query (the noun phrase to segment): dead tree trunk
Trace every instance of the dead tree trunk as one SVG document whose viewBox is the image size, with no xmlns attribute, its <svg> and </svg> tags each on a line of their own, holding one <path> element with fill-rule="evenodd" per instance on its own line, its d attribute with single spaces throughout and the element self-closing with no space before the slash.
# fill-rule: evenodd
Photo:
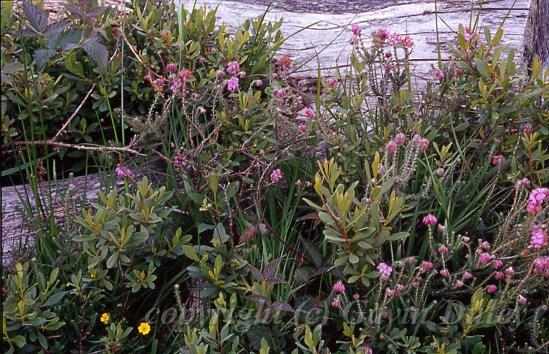
<svg viewBox="0 0 549 354">
<path fill-rule="evenodd" d="M 524 51 L 523 58 L 524 64 L 528 67 L 530 67 L 535 56 L 539 57 L 544 67 L 545 68 L 549 67 L 549 0 L 531 0 L 530 9 L 525 29 L 524 42 Z"/>
</svg>

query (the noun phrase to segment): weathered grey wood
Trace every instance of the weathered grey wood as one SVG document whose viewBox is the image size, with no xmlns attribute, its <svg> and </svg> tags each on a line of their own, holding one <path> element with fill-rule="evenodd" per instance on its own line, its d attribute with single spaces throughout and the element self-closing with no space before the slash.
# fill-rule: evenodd
<svg viewBox="0 0 549 354">
<path fill-rule="evenodd" d="M 449 56 L 447 43 L 453 41 L 459 24 L 468 25 L 472 2 L 463 0 L 450 1 L 446 0 L 438 0 L 435 7 L 435 0 L 421 0 L 410 2 L 402 2 L 394 0 L 387 0 L 385 6 L 376 6 L 373 10 L 367 7 L 362 11 L 355 13 L 341 13 L 341 8 L 335 13 L 330 13 L 329 7 L 318 13 L 306 12 L 294 12 L 286 6 L 282 8 L 273 7 L 266 15 L 267 20 L 284 19 L 282 30 L 287 36 L 307 27 L 287 41 L 282 49 L 283 53 L 291 56 L 296 63 L 295 67 L 299 68 L 298 73 L 315 75 L 319 64 L 324 75 L 330 75 L 336 68 L 346 64 L 352 48 L 349 42 L 352 35 L 350 29 L 352 23 L 359 23 L 362 27 L 363 38 L 368 40 L 375 29 L 383 27 L 393 32 L 408 33 L 413 39 L 415 44 L 411 56 L 414 72 L 419 78 L 431 76 L 432 66 L 437 64 L 438 57 L 436 27 L 436 14 L 438 13 L 439 39 L 442 45 L 442 59 L 447 60 Z M 484 0 L 479 21 L 481 27 L 487 26 L 494 32 L 505 18 L 503 43 L 517 49 L 516 60 L 521 61 L 524 32 L 530 4 L 529 0 Z M 262 15 L 266 9 L 264 5 L 253 5 L 253 0 L 225 0 L 221 3 L 217 0 L 198 0 L 196 5 L 212 7 L 218 6 L 218 17 L 231 26 L 237 26 L 248 18 Z M 472 9 L 476 13 L 480 5 L 477 1 Z M 337 6 L 339 0 L 333 0 L 333 6 Z M 189 8 L 192 3 L 185 2 Z"/>
<path fill-rule="evenodd" d="M 536 55 L 540 58 L 545 68 L 549 66 L 549 0 L 532 0 L 527 22 L 525 27 L 524 42 L 524 49 L 523 60 L 525 65 L 529 66 Z"/>
<path fill-rule="evenodd" d="M 43 222 L 48 216 L 53 216 L 58 227 L 63 227 L 66 219 L 80 214 L 82 208 L 90 202 L 97 199 L 102 183 L 102 177 L 96 173 L 90 175 L 49 182 L 39 183 L 38 190 L 34 191 L 29 184 L 2 188 L 2 208 L 1 212 L 2 228 L 1 232 L 2 240 L 2 265 L 10 264 L 14 256 L 19 252 L 33 245 L 37 226 L 44 226 Z"/>
</svg>

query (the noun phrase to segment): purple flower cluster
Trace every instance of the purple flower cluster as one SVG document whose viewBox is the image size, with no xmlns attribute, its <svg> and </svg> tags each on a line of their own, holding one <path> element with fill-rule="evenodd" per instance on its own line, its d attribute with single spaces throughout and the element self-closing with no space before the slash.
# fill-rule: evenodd
<svg viewBox="0 0 549 354">
<path fill-rule="evenodd" d="M 538 214 L 541 210 L 542 205 L 544 202 L 549 200 L 549 188 L 535 188 L 530 194 L 528 199 L 527 210 L 530 215 L 534 215 Z"/>
</svg>

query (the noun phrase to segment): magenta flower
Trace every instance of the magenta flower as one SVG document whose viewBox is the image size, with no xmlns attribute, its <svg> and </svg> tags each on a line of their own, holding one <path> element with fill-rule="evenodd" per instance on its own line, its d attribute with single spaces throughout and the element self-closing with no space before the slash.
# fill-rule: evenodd
<svg viewBox="0 0 549 354">
<path fill-rule="evenodd" d="M 502 267 L 503 265 L 503 261 L 502 261 L 498 259 L 496 260 L 494 260 L 493 264 L 492 264 L 494 268 L 494 269 L 498 269 Z"/>
<path fill-rule="evenodd" d="M 282 173 L 281 169 L 276 169 L 274 170 L 273 170 L 270 176 L 271 180 L 271 182 L 275 184 L 281 181 L 283 177 L 283 173 Z"/>
<path fill-rule="evenodd" d="M 344 293 L 345 291 L 345 287 L 344 285 L 340 280 L 333 285 L 332 291 L 336 293 Z"/>
<path fill-rule="evenodd" d="M 406 139 L 406 138 L 405 134 L 401 133 L 397 133 L 394 139 L 394 140 L 397 145 L 403 145 L 405 143 Z"/>
<path fill-rule="evenodd" d="M 355 37 L 360 37 L 361 33 L 361 27 L 357 24 L 352 24 L 351 29 L 352 32 Z"/>
<path fill-rule="evenodd" d="M 224 78 L 225 76 L 225 72 L 220 70 L 219 69 L 216 73 L 216 78 L 220 80 Z"/>
<path fill-rule="evenodd" d="M 428 261 L 423 261 L 422 263 L 422 267 L 423 271 L 427 272 L 428 271 L 432 270 L 434 267 L 433 263 Z"/>
<path fill-rule="evenodd" d="M 115 174 L 116 172 L 117 177 L 122 178 L 126 177 L 133 178 L 135 176 L 132 170 L 129 168 L 119 164 L 115 169 Z"/>
<path fill-rule="evenodd" d="M 393 64 L 389 63 L 385 64 L 385 70 L 386 72 L 390 72 L 394 67 Z"/>
<path fill-rule="evenodd" d="M 402 47 L 408 49 L 412 48 L 414 43 L 412 38 L 410 36 L 406 35 L 406 36 L 401 37 L 399 43 Z"/>
<path fill-rule="evenodd" d="M 546 231 L 541 227 L 537 225 L 533 225 L 532 228 L 531 241 L 529 247 L 532 248 L 538 249 L 546 247 L 548 243 L 548 239 Z"/>
<path fill-rule="evenodd" d="M 462 279 L 465 281 L 472 279 L 473 279 L 473 275 L 469 272 L 467 271 L 463 273 Z"/>
<path fill-rule="evenodd" d="M 381 281 L 385 281 L 389 279 L 391 275 L 392 271 L 392 267 L 387 264 L 383 262 L 378 264 L 377 269 L 380 274 L 380 279 Z"/>
<path fill-rule="evenodd" d="M 513 268 L 511 267 L 507 267 L 509 268 L 505 269 L 505 274 L 508 278 L 512 278 L 515 274 L 515 272 Z"/>
<path fill-rule="evenodd" d="M 486 292 L 489 294 L 494 294 L 498 289 L 499 288 L 495 285 L 493 284 L 486 286 Z"/>
<path fill-rule="evenodd" d="M 239 84 L 239 80 L 238 77 L 234 76 L 232 77 L 227 82 L 227 89 L 231 92 L 233 92 L 238 89 Z"/>
<path fill-rule="evenodd" d="M 181 80 L 186 81 L 190 80 L 192 77 L 192 73 L 190 70 L 186 69 L 183 69 L 179 71 L 178 76 Z"/>
<path fill-rule="evenodd" d="M 390 35 L 390 32 L 385 28 L 380 28 L 376 30 L 372 33 L 374 44 L 379 45 L 383 44 L 384 43 L 387 41 Z"/>
<path fill-rule="evenodd" d="M 528 301 L 524 296 L 520 295 L 517 298 L 517 302 L 522 305 L 526 305 Z"/>
<path fill-rule="evenodd" d="M 286 90 L 282 88 L 280 89 L 279 89 L 275 91 L 275 95 L 280 98 L 284 98 L 286 95 Z"/>
<path fill-rule="evenodd" d="M 543 276 L 549 276 L 549 256 L 545 256 L 543 257 L 537 258 L 533 263 L 533 269 L 534 273 L 539 274 Z"/>
<path fill-rule="evenodd" d="M 302 123 L 298 125 L 298 131 L 300 135 L 307 135 L 307 131 L 308 129 L 306 124 L 304 123 Z"/>
<path fill-rule="evenodd" d="M 341 307 L 341 302 L 339 298 L 340 297 L 337 297 L 333 299 L 331 303 L 331 306 L 336 309 L 341 309 L 342 305 Z"/>
<path fill-rule="evenodd" d="M 395 295 L 398 296 L 399 296 L 404 293 L 404 292 L 406 288 L 405 286 L 401 284 L 397 284 L 395 287 Z"/>
<path fill-rule="evenodd" d="M 315 114 L 313 109 L 309 107 L 307 107 L 306 109 L 305 107 L 303 114 L 304 112 L 305 117 L 310 120 L 314 118 Z"/>
<path fill-rule="evenodd" d="M 254 80 L 254 82 L 253 82 L 256 87 L 261 87 L 263 85 L 263 81 L 259 79 L 258 80 Z"/>
<path fill-rule="evenodd" d="M 440 275 L 445 278 L 449 276 L 449 272 L 448 269 L 444 268 L 445 269 L 441 269 L 439 272 Z"/>
<path fill-rule="evenodd" d="M 421 140 L 419 144 L 420 148 L 420 150 L 423 152 L 427 151 L 427 150 L 429 146 L 429 140 L 424 138 L 422 139 Z"/>
<path fill-rule="evenodd" d="M 515 183 L 515 188 L 518 189 L 522 189 L 522 188 L 527 186 L 531 183 L 530 182 L 528 178 L 522 178 L 524 179 L 517 180 Z"/>
<path fill-rule="evenodd" d="M 173 165 L 176 167 L 181 168 L 185 168 L 187 165 L 187 159 L 185 155 L 181 153 L 179 153 L 173 157 Z"/>
<path fill-rule="evenodd" d="M 326 82 L 329 87 L 334 88 L 337 84 L 337 79 L 333 77 L 331 77 L 327 79 Z"/>
<path fill-rule="evenodd" d="M 245 71 L 242 71 L 238 72 L 237 76 L 240 78 L 244 78 L 246 76 L 246 72 Z"/>
<path fill-rule="evenodd" d="M 505 274 L 502 272 L 496 272 L 495 275 L 495 279 L 497 280 L 501 280 L 505 279 Z"/>
<path fill-rule="evenodd" d="M 482 265 L 486 264 L 490 262 L 491 262 L 492 258 L 493 258 L 491 254 L 486 252 L 484 252 L 480 254 L 479 259 L 479 263 Z"/>
<path fill-rule="evenodd" d="M 227 70 L 226 68 L 227 73 L 231 74 L 232 75 L 236 75 L 239 71 L 240 73 L 240 67 L 238 62 L 236 61 L 232 61 L 227 64 Z"/>
<path fill-rule="evenodd" d="M 500 167 L 501 166 L 505 163 L 506 160 L 504 156 L 500 154 L 497 154 L 492 157 L 491 164 L 494 166 Z"/>
<path fill-rule="evenodd" d="M 457 289 L 458 288 L 460 288 L 464 286 L 464 282 L 460 280 L 457 280 L 455 283 L 454 287 Z"/>
<path fill-rule="evenodd" d="M 468 243 L 470 241 L 470 237 L 466 236 L 464 236 L 461 238 L 464 243 Z"/>
<path fill-rule="evenodd" d="M 389 288 L 388 287 L 385 291 L 385 293 L 388 299 L 390 299 L 394 297 L 395 295 L 395 291 Z"/>
<path fill-rule="evenodd" d="M 362 352 L 365 354 L 373 354 L 373 350 L 368 346 L 367 347 L 366 345 L 362 347 Z"/>
<path fill-rule="evenodd" d="M 169 73 L 174 73 L 176 72 L 178 67 L 177 68 L 177 64 L 173 63 L 169 63 L 166 68 Z"/>
<path fill-rule="evenodd" d="M 387 144 L 386 146 L 386 150 L 388 154 L 392 155 L 393 154 L 397 152 L 398 146 L 394 140 L 390 140 Z"/>
<path fill-rule="evenodd" d="M 450 251 L 449 250 L 446 246 L 442 245 L 443 246 L 438 247 L 438 250 L 437 251 L 441 254 L 446 254 Z"/>
<path fill-rule="evenodd" d="M 432 214 L 430 213 L 423 217 L 422 222 L 424 225 L 428 225 L 428 226 L 432 225 L 436 225 L 437 223 L 437 218 Z"/>
<path fill-rule="evenodd" d="M 444 72 L 440 69 L 435 69 L 433 73 L 433 76 L 435 80 L 441 81 L 444 77 Z"/>
<path fill-rule="evenodd" d="M 535 188 L 530 194 L 528 199 L 527 210 L 530 215 L 535 215 L 541 211 L 541 207 L 544 202 L 549 200 L 549 188 Z"/>
</svg>

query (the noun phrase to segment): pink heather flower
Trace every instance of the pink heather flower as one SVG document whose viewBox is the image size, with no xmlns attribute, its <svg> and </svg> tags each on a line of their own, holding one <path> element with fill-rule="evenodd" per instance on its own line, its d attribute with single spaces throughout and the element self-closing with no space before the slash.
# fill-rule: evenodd
<svg viewBox="0 0 549 354">
<path fill-rule="evenodd" d="M 308 107 L 306 109 L 305 107 L 303 114 L 304 112 L 305 117 L 310 120 L 314 118 L 315 114 L 314 110 L 312 108 Z"/>
<path fill-rule="evenodd" d="M 385 28 L 379 28 L 372 33 L 373 39 L 376 44 L 382 44 L 386 42 L 390 35 L 390 32 Z"/>
<path fill-rule="evenodd" d="M 397 152 L 398 146 L 395 142 L 396 141 L 391 140 L 387 143 L 386 148 L 387 153 L 392 155 L 393 154 Z"/>
<path fill-rule="evenodd" d="M 480 254 L 479 259 L 479 263 L 482 265 L 489 263 L 492 259 L 492 255 L 486 252 L 484 252 Z"/>
<path fill-rule="evenodd" d="M 464 286 L 464 282 L 460 280 L 457 280 L 455 283 L 454 287 L 456 288 L 460 288 Z"/>
<path fill-rule="evenodd" d="M 535 215 L 541 211 L 541 207 L 544 202 L 549 200 L 549 188 L 535 188 L 530 194 L 528 199 L 527 210 L 530 215 Z"/>
<path fill-rule="evenodd" d="M 422 222 L 425 225 L 436 225 L 437 223 L 437 218 L 432 214 L 430 213 L 423 217 Z"/>
<path fill-rule="evenodd" d="M 223 79 L 225 76 L 225 72 L 220 70 L 219 69 L 216 73 L 216 78 L 219 79 Z"/>
<path fill-rule="evenodd" d="M 233 92 L 238 89 L 239 84 L 239 80 L 238 77 L 234 76 L 232 78 L 227 81 L 227 89 L 231 92 Z"/>
<path fill-rule="evenodd" d="M 530 245 L 529 247 L 532 248 L 539 249 L 547 246 L 548 242 L 548 239 L 546 231 L 541 227 L 537 225 L 533 225 L 532 228 L 531 240 Z"/>
<path fill-rule="evenodd" d="M 187 81 L 192 78 L 192 73 L 190 70 L 186 69 L 183 69 L 179 71 L 178 76 L 181 80 L 186 81 Z"/>
<path fill-rule="evenodd" d="M 394 139 L 394 140 L 397 145 L 403 145 L 405 143 L 406 139 L 406 138 L 405 134 L 401 133 L 397 133 Z"/>
<path fill-rule="evenodd" d="M 465 281 L 473 279 L 473 275 L 469 272 L 467 271 L 463 273 L 462 279 Z"/>
<path fill-rule="evenodd" d="M 169 73 L 174 73 L 176 72 L 178 67 L 177 68 L 177 64 L 173 63 L 169 63 L 166 68 Z"/>
<path fill-rule="evenodd" d="M 337 297 L 332 300 L 331 305 L 334 309 L 341 309 L 342 305 L 341 307 L 341 302 L 339 298 L 340 297 Z"/>
<path fill-rule="evenodd" d="M 498 289 L 499 288 L 495 285 L 493 284 L 486 286 L 486 292 L 489 294 L 494 294 Z"/>
<path fill-rule="evenodd" d="M 259 79 L 258 80 L 254 80 L 254 82 L 253 82 L 256 87 L 261 87 L 263 85 L 263 81 Z"/>
<path fill-rule="evenodd" d="M 412 139 L 412 142 L 417 145 L 419 145 L 421 141 L 422 138 L 421 137 L 419 134 L 415 134 Z"/>
<path fill-rule="evenodd" d="M 449 271 L 445 268 L 441 270 L 440 269 L 439 273 L 442 277 L 446 277 L 445 278 L 449 276 Z"/>
<path fill-rule="evenodd" d="M 504 156 L 500 154 L 497 154 L 492 157 L 491 164 L 494 166 L 500 167 L 501 166 L 505 163 L 506 160 Z"/>
<path fill-rule="evenodd" d="M 336 293 L 344 293 L 345 291 L 345 287 L 344 285 L 340 280 L 333 285 L 332 291 Z"/>
<path fill-rule="evenodd" d="M 470 238 L 466 236 L 464 236 L 461 238 L 464 243 L 468 243 L 470 240 Z"/>
<path fill-rule="evenodd" d="M 355 37 L 360 37 L 361 35 L 361 27 L 357 24 L 352 24 L 351 29 L 352 32 Z"/>
<path fill-rule="evenodd" d="M 414 289 L 418 289 L 420 286 L 420 282 L 416 281 L 415 280 L 412 284 L 412 286 Z"/>
<path fill-rule="evenodd" d="M 517 299 L 517 302 L 522 305 L 526 305 L 528 301 L 524 296 L 520 295 L 519 295 Z"/>
<path fill-rule="evenodd" d="M 368 346 L 367 347 L 366 345 L 362 347 L 362 350 L 363 354 L 373 354 L 373 350 Z"/>
<path fill-rule="evenodd" d="M 534 273 L 539 274 L 543 276 L 549 276 L 549 256 L 545 256 L 543 257 L 537 258 L 533 263 L 533 267 Z"/>
<path fill-rule="evenodd" d="M 435 172 L 438 177 L 444 177 L 445 173 L 445 172 L 444 168 L 440 167 L 435 171 Z"/>
<path fill-rule="evenodd" d="M 386 64 L 385 65 L 385 69 L 388 73 L 389 72 L 393 69 L 394 66 L 392 65 L 394 64 L 388 63 Z"/>
<path fill-rule="evenodd" d="M 514 276 L 515 274 L 515 272 L 513 268 L 511 267 L 507 267 L 509 268 L 505 269 L 505 275 L 510 278 Z"/>
<path fill-rule="evenodd" d="M 435 80 L 441 81 L 444 77 L 444 72 L 440 69 L 435 69 L 433 73 L 433 76 Z"/>
<path fill-rule="evenodd" d="M 524 179 L 517 180 L 515 183 L 515 189 L 523 189 L 521 188 L 525 187 L 530 184 L 530 182 L 528 178 L 522 178 Z"/>
<path fill-rule="evenodd" d="M 389 279 L 391 275 L 392 271 L 392 267 L 387 264 L 382 262 L 378 264 L 377 269 L 380 274 L 380 280 L 385 281 Z"/>
<path fill-rule="evenodd" d="M 134 176 L 134 175 L 133 171 L 129 168 L 119 164 L 116 168 L 115 171 L 117 177 L 122 178 L 126 177 L 133 178 Z"/>
<path fill-rule="evenodd" d="M 307 131 L 308 129 L 306 124 L 304 123 L 302 123 L 298 125 L 298 131 L 300 135 L 307 135 Z"/>
<path fill-rule="evenodd" d="M 496 260 L 494 260 L 493 264 L 492 264 L 494 268 L 494 269 L 498 269 L 502 267 L 503 265 L 503 261 L 502 261 L 498 259 Z"/>
<path fill-rule="evenodd" d="M 502 272 L 496 272 L 495 275 L 495 279 L 498 280 L 503 280 L 505 278 L 505 274 Z"/>
<path fill-rule="evenodd" d="M 438 247 L 438 252 L 441 254 L 446 254 L 450 251 L 449 250 L 446 246 L 442 245 L 443 246 Z"/>
<path fill-rule="evenodd" d="M 488 241 L 483 241 L 480 245 L 481 248 L 487 250 L 489 250 L 491 247 Z"/>
<path fill-rule="evenodd" d="M 173 165 L 176 167 L 181 168 L 185 168 L 187 165 L 187 159 L 185 155 L 181 153 L 179 153 L 174 157 L 173 161 Z"/>
<path fill-rule="evenodd" d="M 407 36 L 400 37 L 400 39 L 399 44 L 403 47 L 407 49 L 408 49 L 412 48 L 414 43 L 412 38 L 410 36 L 406 35 Z"/>
<path fill-rule="evenodd" d="M 423 271 L 427 272 L 428 271 L 432 270 L 434 267 L 432 262 L 427 261 L 423 261 L 422 263 L 422 267 Z"/>
<path fill-rule="evenodd" d="M 423 152 L 427 151 L 427 150 L 429 146 L 429 140 L 424 138 L 422 139 L 421 140 L 419 144 L 420 148 L 420 150 Z"/>
<path fill-rule="evenodd" d="M 389 288 L 387 288 L 385 292 L 388 299 L 390 299 L 394 297 L 395 293 L 395 291 Z"/>
<path fill-rule="evenodd" d="M 163 92 L 165 84 L 165 80 L 162 78 L 157 78 L 159 79 L 155 79 L 152 83 L 152 85 L 155 91 L 161 93 Z"/>
<path fill-rule="evenodd" d="M 275 95 L 280 98 L 284 98 L 286 95 L 286 90 L 282 88 L 283 89 L 279 89 L 275 91 Z"/>
<path fill-rule="evenodd" d="M 404 292 L 406 288 L 405 286 L 401 284 L 397 284 L 395 287 L 395 294 L 396 296 L 400 296 Z"/>
<path fill-rule="evenodd" d="M 240 73 L 240 67 L 238 62 L 236 61 L 232 61 L 227 64 L 227 70 L 226 68 L 227 73 L 231 74 L 232 75 L 236 75 L 239 71 Z"/>
<path fill-rule="evenodd" d="M 326 82 L 328 86 L 333 88 L 334 87 L 337 85 L 337 79 L 332 77 L 331 77 L 327 79 Z"/>
<path fill-rule="evenodd" d="M 238 72 L 237 76 L 240 78 L 244 78 L 246 76 L 246 72 L 245 71 L 242 71 Z"/>
<path fill-rule="evenodd" d="M 522 131 L 523 129 L 524 134 L 529 135 L 533 132 L 533 128 L 531 124 L 529 123 L 527 123 L 522 126 Z"/>
<path fill-rule="evenodd" d="M 283 173 L 282 173 L 281 169 L 277 169 L 273 170 L 270 176 L 271 180 L 271 182 L 276 184 L 277 183 L 281 181 L 283 177 Z"/>
</svg>

